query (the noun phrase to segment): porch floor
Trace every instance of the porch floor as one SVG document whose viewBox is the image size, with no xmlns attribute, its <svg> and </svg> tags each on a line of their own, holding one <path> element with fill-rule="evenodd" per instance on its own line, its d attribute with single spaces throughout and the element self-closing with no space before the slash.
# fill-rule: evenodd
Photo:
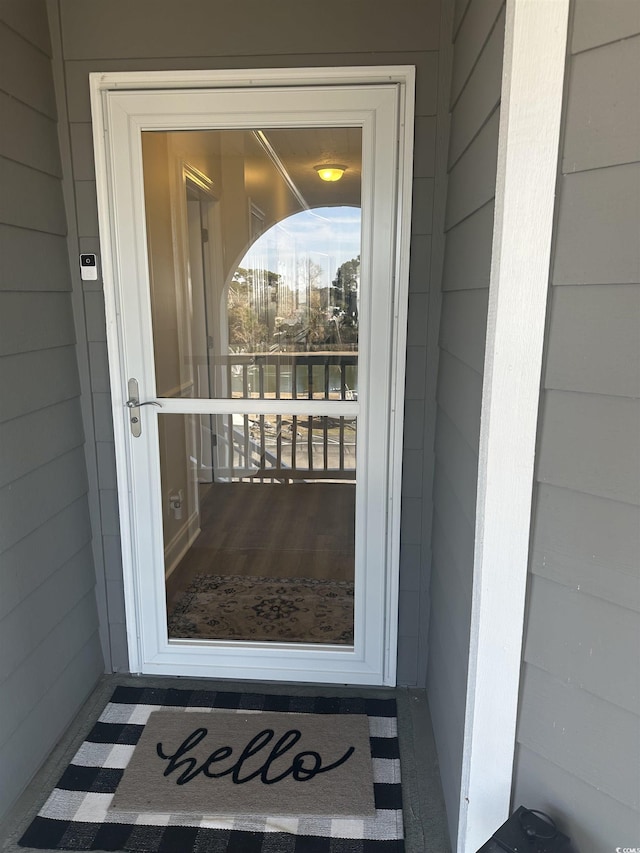
<svg viewBox="0 0 640 853">
<path fill-rule="evenodd" d="M 398 708 L 398 721 L 402 774 L 406 853 L 450 853 L 445 811 L 426 695 L 426 691 L 408 688 L 354 688 L 326 685 L 301 685 L 258 682 L 214 682 L 201 679 L 165 678 L 147 676 L 107 675 L 102 678 L 67 731 L 0 827 L 0 849 L 5 853 L 37 853 L 31 848 L 18 847 L 17 842 L 46 799 L 65 768 L 92 727 L 117 685 L 178 687 L 197 689 L 218 689 L 247 690 L 271 694 L 388 697 L 395 696 Z"/>
</svg>

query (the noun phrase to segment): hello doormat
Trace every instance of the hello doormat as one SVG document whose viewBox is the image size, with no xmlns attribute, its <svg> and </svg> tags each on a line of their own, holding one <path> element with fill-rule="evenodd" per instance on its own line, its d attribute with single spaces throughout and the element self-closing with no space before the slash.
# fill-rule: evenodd
<svg viewBox="0 0 640 853">
<path fill-rule="evenodd" d="M 353 644 L 354 586 L 353 582 L 299 578 L 275 578 L 244 576 L 220 576 L 201 574 L 196 576 L 171 608 L 168 617 L 169 637 L 174 638 L 195 638 L 264 641 L 306 642 L 336 644 Z"/>
<path fill-rule="evenodd" d="M 188 813 L 232 815 L 348 816 L 363 817 L 375 814 L 369 736 L 368 717 L 361 715 L 294 714 L 271 712 L 247 713 L 216 711 L 212 712 L 158 711 L 151 714 L 113 798 L 111 808 L 139 812 Z"/>
<path fill-rule="evenodd" d="M 129 851 L 133 853 L 402 853 L 404 845 L 395 699 L 300 697 L 239 693 L 119 687 L 53 792 L 19 843 L 23 846 L 51 850 Z M 192 811 L 173 801 L 160 805 L 153 799 L 150 784 L 144 781 L 144 749 L 134 761 L 138 744 L 152 746 L 163 778 L 175 787 L 190 789 L 203 805 Z M 373 781 L 373 814 L 366 814 L 366 798 L 358 801 L 359 814 L 343 814 L 342 800 L 349 795 L 345 774 L 357 751 L 364 752 L 367 740 Z M 260 785 L 270 788 L 271 806 L 248 814 L 212 804 L 211 784 L 226 781 L 228 790 L 246 788 L 251 803 Z M 312 808 L 295 792 L 327 780 L 325 803 Z M 141 795 L 134 802 L 125 800 L 130 769 L 130 787 Z M 346 740 L 326 740 L 344 727 Z M 274 791 L 284 784 L 281 800 Z M 354 762 L 356 775 L 366 771 Z M 357 720 L 369 731 L 358 730 Z M 332 793 L 331 777 L 338 780 Z"/>
</svg>

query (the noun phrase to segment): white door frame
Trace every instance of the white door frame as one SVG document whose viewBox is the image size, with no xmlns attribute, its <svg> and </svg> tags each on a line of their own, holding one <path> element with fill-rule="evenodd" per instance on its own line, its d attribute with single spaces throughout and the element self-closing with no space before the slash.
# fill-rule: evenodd
<svg viewBox="0 0 640 853">
<path fill-rule="evenodd" d="M 288 672 L 279 665 L 279 648 L 263 649 L 260 668 L 254 669 L 248 660 L 251 650 L 234 643 L 237 658 L 229 654 L 226 670 L 215 670 L 204 663 L 205 644 L 191 650 L 191 654 L 201 653 L 197 666 L 185 672 L 207 676 L 284 679 L 300 681 L 346 681 L 365 684 L 395 684 L 396 672 L 401 470 L 411 197 L 414 79 L 414 68 L 402 66 L 378 68 L 249 70 L 251 71 L 94 73 L 90 77 L 100 230 L 115 437 L 129 659 L 132 672 L 183 673 L 167 662 L 167 654 L 146 655 L 141 644 L 142 607 L 149 607 L 135 569 L 134 526 L 139 509 L 130 501 L 131 455 L 125 412 L 126 380 L 124 372 L 126 344 L 120 332 L 120 315 L 124 271 L 118 268 L 113 220 L 115 194 L 119 185 L 112 171 L 108 132 L 108 94 L 126 90 L 186 90 L 180 101 L 202 90 L 265 87 L 314 87 L 366 85 L 362 91 L 374 96 L 373 83 L 386 88 L 392 83 L 398 94 L 390 131 L 400 139 L 398 177 L 394 178 L 397 215 L 396 239 L 387 262 L 388 279 L 394 279 L 390 329 L 391 356 L 384 368 L 389 376 L 391 414 L 387 425 L 388 469 L 369 472 L 369 476 L 386 485 L 386 538 L 381 539 L 383 558 L 387 566 L 386 579 L 377 590 L 369 583 L 366 588 L 367 606 L 381 596 L 384 601 L 384 627 L 376 623 L 377 661 L 333 647 L 322 653 L 328 662 L 323 672 L 319 667 L 322 662 L 310 665 L 311 656 L 322 657 L 318 652 L 303 646 L 289 654 L 299 661 Z M 192 412 L 208 409 L 204 401 L 193 400 Z M 145 540 L 145 553 L 154 553 L 152 538 Z M 375 637 L 370 617 L 367 622 L 367 636 Z M 135 274 L 143 281 L 147 274 L 141 267 Z M 250 404 L 237 400 L 240 412 Z M 171 401 L 165 402 L 165 412 L 172 412 Z M 363 249 L 371 239 L 365 232 Z M 294 401 L 292 409 L 298 410 L 302 404 Z M 371 246 L 375 254 L 381 252 L 376 245 Z"/>
<path fill-rule="evenodd" d="M 494 224 L 480 437 L 471 628 L 457 848 L 458 853 L 475 853 L 510 814 L 531 522 L 532 491 L 544 336 L 548 290 L 566 52 L 569 0 L 507 0 Z"/>
</svg>

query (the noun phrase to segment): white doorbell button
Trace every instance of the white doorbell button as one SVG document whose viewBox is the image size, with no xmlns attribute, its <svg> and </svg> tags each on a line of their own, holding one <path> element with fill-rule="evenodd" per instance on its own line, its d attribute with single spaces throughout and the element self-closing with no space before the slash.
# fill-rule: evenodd
<svg viewBox="0 0 640 853">
<path fill-rule="evenodd" d="M 97 272 L 97 256 L 94 254 L 81 254 L 80 258 L 81 280 L 86 281 L 97 280 L 98 277 Z"/>
</svg>

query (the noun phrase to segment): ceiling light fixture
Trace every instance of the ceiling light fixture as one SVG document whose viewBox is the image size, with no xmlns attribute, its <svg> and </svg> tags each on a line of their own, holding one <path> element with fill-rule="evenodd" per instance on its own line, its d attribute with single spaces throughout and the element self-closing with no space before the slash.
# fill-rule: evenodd
<svg viewBox="0 0 640 853">
<path fill-rule="evenodd" d="M 328 182 L 335 182 L 341 179 L 347 168 L 346 166 L 337 164 L 325 164 L 313 166 L 317 172 L 321 180 Z"/>
</svg>

